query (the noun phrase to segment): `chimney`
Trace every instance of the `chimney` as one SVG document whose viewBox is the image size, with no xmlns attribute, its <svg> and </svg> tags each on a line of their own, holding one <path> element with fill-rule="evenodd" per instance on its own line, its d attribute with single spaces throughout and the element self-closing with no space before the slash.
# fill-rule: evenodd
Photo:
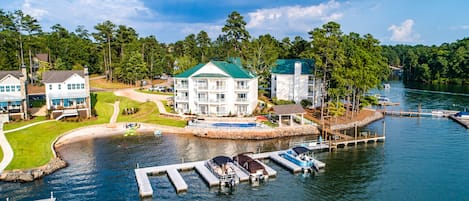
<svg viewBox="0 0 469 201">
<path fill-rule="evenodd" d="M 87 118 L 90 118 L 91 116 L 91 98 L 90 89 L 89 76 L 89 72 L 88 67 L 86 64 L 84 67 L 84 71 L 85 87 L 85 91 L 87 95 L 86 101 L 86 105 L 88 109 L 87 110 Z"/>
<path fill-rule="evenodd" d="M 296 61 L 294 64 L 294 71 L 293 88 L 293 101 L 294 99 L 295 103 L 299 103 L 300 99 L 300 93 L 299 95 L 300 89 L 300 79 L 302 68 L 302 64 L 300 61 Z"/>
</svg>

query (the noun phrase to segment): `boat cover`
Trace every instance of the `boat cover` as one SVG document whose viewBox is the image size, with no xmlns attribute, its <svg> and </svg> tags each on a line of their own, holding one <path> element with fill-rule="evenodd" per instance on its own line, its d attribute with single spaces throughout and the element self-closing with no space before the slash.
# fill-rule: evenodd
<svg viewBox="0 0 469 201">
<path fill-rule="evenodd" d="M 221 166 L 229 162 L 233 162 L 232 159 L 226 156 L 218 156 L 216 157 L 211 160 L 219 166 Z"/>
<path fill-rule="evenodd" d="M 296 152 L 298 155 L 303 153 L 311 151 L 307 148 L 302 146 L 298 146 L 291 149 Z"/>
</svg>

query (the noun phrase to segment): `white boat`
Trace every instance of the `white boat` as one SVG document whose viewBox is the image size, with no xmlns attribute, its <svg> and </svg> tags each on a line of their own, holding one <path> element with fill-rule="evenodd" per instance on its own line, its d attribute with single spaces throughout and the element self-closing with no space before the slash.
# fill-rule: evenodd
<svg viewBox="0 0 469 201">
<path fill-rule="evenodd" d="M 317 172 L 319 171 L 319 167 L 316 163 L 311 150 L 303 146 L 297 146 L 287 151 L 281 156 L 288 160 L 301 167 L 305 173 L 312 173 L 313 171 Z"/>
<path fill-rule="evenodd" d="M 233 160 L 229 157 L 225 156 L 217 156 L 212 159 L 207 161 L 206 165 L 211 172 L 219 179 L 221 187 L 226 186 L 230 188 L 233 188 L 238 182 L 239 184 L 239 179 L 235 172 Z"/>
</svg>

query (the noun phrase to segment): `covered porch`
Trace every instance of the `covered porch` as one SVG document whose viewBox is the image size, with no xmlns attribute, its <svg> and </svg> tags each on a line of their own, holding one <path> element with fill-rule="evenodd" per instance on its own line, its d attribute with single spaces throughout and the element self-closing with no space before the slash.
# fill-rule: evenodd
<svg viewBox="0 0 469 201">
<path fill-rule="evenodd" d="M 275 114 L 279 117 L 278 123 L 279 127 L 285 126 L 283 122 L 282 124 L 282 117 L 289 120 L 288 121 L 288 125 L 293 127 L 294 123 L 294 119 L 295 115 L 301 116 L 300 117 L 300 125 L 304 125 L 304 115 L 306 112 L 302 107 L 301 105 L 297 104 L 291 104 L 287 105 L 277 105 L 273 106 L 273 110 Z"/>
</svg>

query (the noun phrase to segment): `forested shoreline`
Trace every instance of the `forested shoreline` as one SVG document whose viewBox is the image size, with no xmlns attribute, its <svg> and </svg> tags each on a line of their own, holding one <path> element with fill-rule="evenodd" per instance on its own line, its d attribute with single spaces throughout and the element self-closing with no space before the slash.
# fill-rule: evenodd
<svg viewBox="0 0 469 201">
<path fill-rule="evenodd" d="M 285 37 L 279 41 L 268 33 L 253 38 L 245 27 L 246 23 L 241 15 L 235 11 L 229 14 L 219 36 L 212 40 L 203 29 L 196 34 L 189 34 L 182 40 L 169 44 L 158 41 L 156 36 L 141 37 L 134 28 L 124 25 L 117 25 L 110 21 L 106 21 L 96 24 L 91 32 L 80 25 L 73 31 L 69 31 L 59 24 L 52 26 L 50 32 L 43 32 L 39 21 L 19 10 L 13 12 L 0 10 L 1 23 L 0 28 L 0 70 L 15 70 L 24 64 L 28 69 L 32 64 L 31 58 L 38 54 L 47 54 L 49 62 L 41 62 L 37 69 L 38 73 L 48 70 L 63 70 L 80 69 L 87 65 L 91 73 L 106 75 L 107 79 L 134 85 L 140 80 L 164 74 L 174 75 L 200 63 L 204 63 L 210 60 L 226 60 L 232 57 L 240 57 L 244 67 L 259 76 L 259 85 L 265 88 L 270 87 L 270 71 L 277 59 L 290 59 L 294 58 L 315 59 L 315 69 L 313 74 L 323 81 L 324 102 L 336 102 L 336 109 L 342 99 L 353 104 L 354 112 L 359 109 L 361 96 L 370 89 L 379 86 L 382 80 L 386 79 L 390 72 L 378 40 L 370 34 L 362 35 L 355 33 L 343 34 L 338 23 L 330 22 L 311 30 L 308 39 L 297 36 L 292 39 Z"/>
<path fill-rule="evenodd" d="M 402 78 L 406 81 L 414 81 L 426 83 L 450 84 L 465 84 L 469 83 L 469 38 L 465 38 L 452 43 L 444 43 L 439 46 L 434 45 L 430 46 L 419 45 L 413 46 L 405 45 L 383 46 L 383 55 L 387 58 L 389 65 L 403 68 L 403 73 Z"/>
</svg>

